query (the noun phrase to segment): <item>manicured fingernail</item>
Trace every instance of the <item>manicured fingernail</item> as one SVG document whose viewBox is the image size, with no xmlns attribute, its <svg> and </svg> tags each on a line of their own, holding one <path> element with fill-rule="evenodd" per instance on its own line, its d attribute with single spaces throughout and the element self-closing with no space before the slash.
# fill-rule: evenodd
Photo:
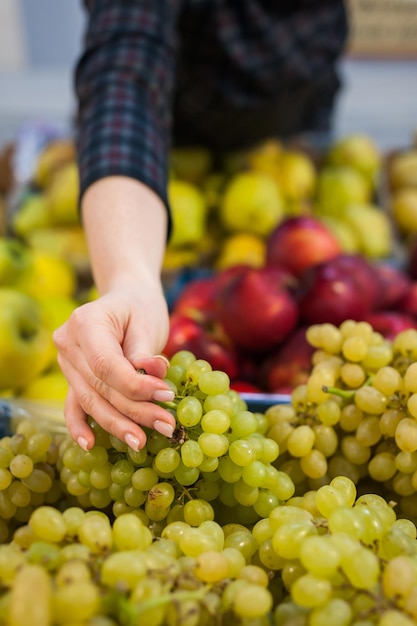
<svg viewBox="0 0 417 626">
<path fill-rule="evenodd" d="M 128 446 L 132 449 L 136 451 L 138 451 L 140 447 L 140 442 L 137 437 L 129 433 L 127 433 L 125 437 L 125 441 Z"/>
<path fill-rule="evenodd" d="M 169 438 L 173 437 L 173 433 L 174 429 L 172 425 L 166 422 L 160 420 L 156 420 L 153 425 L 154 429 L 157 431 L 161 434 Z"/>
<path fill-rule="evenodd" d="M 152 395 L 152 399 L 158 402 L 169 402 L 173 401 L 175 397 L 175 393 L 171 390 L 164 390 L 160 389 L 162 390 L 156 390 Z"/>
<path fill-rule="evenodd" d="M 85 451 L 88 451 L 88 442 L 84 437 L 80 436 L 77 440 L 78 445 Z"/>
<path fill-rule="evenodd" d="M 170 363 L 168 359 L 163 355 L 156 355 L 156 358 L 158 358 L 162 360 L 163 360 L 167 367 L 169 367 Z"/>
</svg>

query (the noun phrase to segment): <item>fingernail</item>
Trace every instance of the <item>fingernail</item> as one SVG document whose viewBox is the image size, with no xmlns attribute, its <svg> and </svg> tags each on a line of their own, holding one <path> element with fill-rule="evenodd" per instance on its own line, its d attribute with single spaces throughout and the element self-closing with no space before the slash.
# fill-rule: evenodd
<svg viewBox="0 0 417 626">
<path fill-rule="evenodd" d="M 80 436 L 77 440 L 78 445 L 85 451 L 87 452 L 88 450 L 88 442 L 84 437 Z"/>
<path fill-rule="evenodd" d="M 163 355 L 156 355 L 156 358 L 162 359 L 168 368 L 170 366 L 170 362 L 169 362 L 168 358 Z"/>
<path fill-rule="evenodd" d="M 125 441 L 128 446 L 132 449 L 136 451 L 140 450 L 140 442 L 137 437 L 129 433 L 127 433 L 125 437 Z"/>
<path fill-rule="evenodd" d="M 165 390 L 159 389 L 161 390 L 156 390 L 152 395 L 152 399 L 156 401 L 163 402 L 169 402 L 173 401 L 175 397 L 175 393 L 171 390 Z"/>
<path fill-rule="evenodd" d="M 174 429 L 172 425 L 166 422 L 160 420 L 156 420 L 153 425 L 154 429 L 160 433 L 161 434 L 169 438 L 173 436 Z"/>
</svg>

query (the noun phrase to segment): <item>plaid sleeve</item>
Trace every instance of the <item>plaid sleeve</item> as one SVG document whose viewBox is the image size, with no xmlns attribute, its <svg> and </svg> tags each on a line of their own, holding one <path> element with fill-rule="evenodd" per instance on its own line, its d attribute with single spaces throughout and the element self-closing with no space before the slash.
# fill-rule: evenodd
<svg viewBox="0 0 417 626">
<path fill-rule="evenodd" d="M 79 105 L 77 131 L 77 143 L 80 172 L 80 197 L 94 181 L 109 175 L 122 175 L 138 179 L 156 192 L 168 206 L 166 189 L 171 119 L 171 102 L 174 79 L 175 52 L 176 42 L 175 30 L 177 2 L 166 0 L 115 1 L 111 0 L 87 0 L 88 20 L 84 50 L 78 62 L 75 73 L 75 88 Z"/>
</svg>

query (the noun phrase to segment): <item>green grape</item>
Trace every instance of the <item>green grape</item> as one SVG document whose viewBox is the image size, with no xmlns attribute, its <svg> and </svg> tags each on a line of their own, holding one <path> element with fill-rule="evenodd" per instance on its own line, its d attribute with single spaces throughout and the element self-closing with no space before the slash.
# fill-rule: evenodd
<svg viewBox="0 0 417 626">
<path fill-rule="evenodd" d="M 196 358 L 192 352 L 185 350 L 180 350 L 173 355 L 170 360 L 170 366 L 180 366 L 186 370 L 196 359 Z"/>
<path fill-rule="evenodd" d="M 382 343 L 377 345 L 372 345 L 368 346 L 368 350 L 366 355 L 363 359 L 361 364 L 365 371 L 375 371 L 382 367 L 389 365 L 391 363 L 393 356 L 393 350 L 391 344 L 387 340 Z"/>
<path fill-rule="evenodd" d="M 247 437 L 251 435 L 257 431 L 257 420 L 255 415 L 251 412 L 247 410 L 242 410 L 235 413 L 231 416 L 230 427 L 230 433 L 232 438 L 236 440 Z"/>
<path fill-rule="evenodd" d="M 227 432 L 230 427 L 231 423 L 231 419 L 229 413 L 221 409 L 212 409 L 205 412 L 201 419 L 201 427 L 204 432 L 209 433 L 222 434 Z"/>
<path fill-rule="evenodd" d="M 111 504 L 112 500 L 108 489 L 98 489 L 93 487 L 89 490 L 88 495 L 89 500 L 90 504 L 93 508 L 100 509 L 105 509 Z"/>
<path fill-rule="evenodd" d="M 371 551 L 363 547 L 357 547 L 347 558 L 343 558 L 341 563 L 343 572 L 354 587 L 358 589 L 372 589 L 377 585 L 380 574 L 380 566 L 378 557 Z"/>
<path fill-rule="evenodd" d="M 208 432 L 204 432 L 199 435 L 198 439 L 198 443 L 204 455 L 210 457 L 219 457 L 224 455 L 228 451 L 229 445 L 229 440 L 225 435 Z"/>
<path fill-rule="evenodd" d="M 169 448 L 164 448 L 157 453 L 154 459 L 153 464 L 153 468 L 157 473 L 166 474 L 170 474 L 175 471 L 179 464 L 181 459 L 179 452 L 175 448 L 167 447 Z"/>
<path fill-rule="evenodd" d="M 92 553 L 95 554 L 104 552 L 110 548 L 113 541 L 112 530 L 109 519 L 103 514 L 97 511 L 93 511 L 85 515 L 78 528 L 78 538 L 81 543 L 89 548 Z"/>
<path fill-rule="evenodd" d="M 174 473 L 175 479 L 180 485 L 185 486 L 189 486 L 195 483 L 198 479 L 200 475 L 200 469 L 195 467 L 190 468 L 185 466 L 181 461 Z"/>
<path fill-rule="evenodd" d="M 50 506 L 41 506 L 34 510 L 30 520 L 30 525 L 33 530 L 39 539 L 46 541 L 59 543 L 63 540 L 67 532 L 67 528 L 64 517 L 60 511 Z"/>
<path fill-rule="evenodd" d="M 199 443 L 193 440 L 187 440 L 182 444 L 181 449 L 181 459 L 183 464 L 187 467 L 198 467 L 202 463 L 204 459 L 204 455 Z"/>
<path fill-rule="evenodd" d="M 207 413 L 213 410 L 219 410 L 224 412 L 230 416 L 234 411 L 234 403 L 229 391 L 226 395 L 226 393 L 209 395 L 204 399 L 203 404 L 204 413 Z"/>
<path fill-rule="evenodd" d="M 175 496 L 175 492 L 174 488 L 170 483 L 166 482 L 159 482 L 148 491 L 147 499 L 147 503 L 151 506 L 153 510 L 158 509 L 167 509 L 173 503 Z"/>
<path fill-rule="evenodd" d="M 38 432 L 34 431 L 27 439 L 27 453 L 30 457 L 34 463 L 40 461 L 47 461 L 47 454 L 53 442 L 52 436 L 49 432 L 41 431 Z"/>
<path fill-rule="evenodd" d="M 189 527 L 179 538 L 179 547 L 181 551 L 185 556 L 196 557 L 209 550 L 216 550 L 216 538 L 212 537 L 208 534 L 196 527 Z"/>
<path fill-rule="evenodd" d="M 229 562 L 222 552 L 213 550 L 204 552 L 197 556 L 193 572 L 199 580 L 203 581 L 203 582 L 212 584 L 220 581 L 226 578 L 229 572 Z"/>
<path fill-rule="evenodd" d="M 361 364 L 355 363 L 346 362 L 341 366 L 340 373 L 340 377 L 342 381 L 348 388 L 355 389 L 361 386 L 365 383 L 366 378 L 366 374 Z"/>
<path fill-rule="evenodd" d="M 151 455 L 155 455 L 162 449 L 170 446 L 168 438 L 156 431 L 152 430 L 153 431 L 147 432 L 147 441 L 146 446 L 148 451 Z"/>
<path fill-rule="evenodd" d="M 379 418 L 372 415 L 368 415 L 362 420 L 358 426 L 356 433 L 356 439 L 360 445 L 365 446 L 371 447 L 377 443 L 378 443 L 381 438 L 381 432 L 379 426 Z"/>
<path fill-rule="evenodd" d="M 328 400 L 326 400 L 317 407 L 317 416 L 322 423 L 329 426 L 337 424 L 340 420 L 341 410 L 339 403 L 330 397 Z"/>
<path fill-rule="evenodd" d="M 414 473 L 417 469 L 417 451 L 411 452 L 403 451 L 399 451 L 394 458 L 395 467 L 399 472 L 406 473 Z"/>
<path fill-rule="evenodd" d="M 193 396 L 187 396 L 182 398 L 178 404 L 176 410 L 176 415 L 179 422 L 186 428 L 190 428 L 199 424 L 203 411 L 203 407 L 199 399 Z"/>
<path fill-rule="evenodd" d="M 7 490 L 8 495 L 12 503 L 17 507 L 27 507 L 31 502 L 31 493 L 27 486 L 15 479 L 9 486 Z"/>
<path fill-rule="evenodd" d="M 148 491 L 153 488 L 157 484 L 159 479 L 157 472 L 152 468 L 146 467 L 136 469 L 131 478 L 131 483 L 134 488 L 140 491 Z"/>
<path fill-rule="evenodd" d="M 229 456 L 234 463 L 242 467 L 247 466 L 255 460 L 255 454 L 253 446 L 247 441 L 243 439 L 237 439 L 230 444 L 228 452 Z"/>
<path fill-rule="evenodd" d="M 4 468 L 0 468 L 0 490 L 2 491 L 6 490 L 11 483 L 12 481 L 12 475 L 8 469 Z"/>
<path fill-rule="evenodd" d="M 354 404 L 348 404 L 342 408 L 339 423 L 341 428 L 346 432 L 354 432 L 363 418 L 363 411 Z"/>
<path fill-rule="evenodd" d="M 222 554 L 227 561 L 228 567 L 227 577 L 232 578 L 237 578 L 239 574 L 242 570 L 246 563 L 245 558 L 241 552 L 235 548 L 230 547 L 222 549 Z"/>
<path fill-rule="evenodd" d="M 368 462 L 372 454 L 371 449 L 367 446 L 361 445 L 358 441 L 354 435 L 348 435 L 343 437 L 340 443 L 340 448 L 342 452 L 346 459 L 355 465 L 361 465 Z"/>
<path fill-rule="evenodd" d="M 195 385 L 198 385 L 199 380 L 202 375 L 208 372 L 211 372 L 212 370 L 211 364 L 207 361 L 203 359 L 197 359 L 189 365 L 186 369 L 186 379 Z"/>
<path fill-rule="evenodd" d="M 313 608 L 322 606 L 326 604 L 330 601 L 332 594 L 332 589 L 331 582 L 323 578 L 317 577 L 310 573 L 307 573 L 297 578 L 291 587 L 291 596 L 294 602 L 300 606 L 307 608 Z"/>
<path fill-rule="evenodd" d="M 108 454 L 107 449 L 99 445 L 95 445 L 90 451 L 80 453 L 79 467 L 86 471 L 90 471 L 103 465 L 108 461 Z"/>
<path fill-rule="evenodd" d="M 307 537 L 317 534 L 317 530 L 313 522 L 309 519 L 300 519 L 290 521 L 291 523 L 281 525 L 276 529 L 272 538 L 272 543 L 275 550 L 278 555 L 286 559 L 298 559 L 300 554 L 301 547 Z"/>
<path fill-rule="evenodd" d="M 288 452 L 295 457 L 302 457 L 308 454 L 312 450 L 315 439 L 315 434 L 313 429 L 308 425 L 300 425 L 295 428 L 288 438 L 287 445 Z"/>
<path fill-rule="evenodd" d="M 311 611 L 309 618 L 309 622 L 310 626 L 333 626 L 337 623 L 337 626 L 349 626 L 352 622 L 352 609 L 350 606 L 349 602 L 340 598 L 330 598 L 328 602 L 322 606 L 318 606 Z"/>
<path fill-rule="evenodd" d="M 124 550 L 111 553 L 104 561 L 101 570 L 101 577 L 102 583 L 106 586 L 115 588 L 123 586 L 131 590 L 147 575 L 147 567 L 145 554 L 138 550 Z"/>
<path fill-rule="evenodd" d="M 326 425 L 322 424 L 318 424 L 313 427 L 314 433 L 315 435 L 314 448 L 320 451 L 325 457 L 329 457 L 333 456 L 336 452 L 338 448 L 338 435 L 335 429 L 331 426 Z"/>
<path fill-rule="evenodd" d="M 258 547 L 257 543 L 252 534 L 245 529 L 241 530 L 236 530 L 225 537 L 224 544 L 224 548 L 232 548 L 236 549 L 241 552 L 245 559 L 246 564 L 250 562 Z"/>
<path fill-rule="evenodd" d="M 224 372 L 219 370 L 214 370 L 202 374 L 198 380 L 198 386 L 202 392 L 208 395 L 213 395 L 227 393 L 230 387 L 230 379 L 228 375 Z"/>
<path fill-rule="evenodd" d="M 261 487 L 266 483 L 267 472 L 265 464 L 262 461 L 254 460 L 253 462 L 246 466 L 242 468 L 241 476 L 243 480 L 248 486 L 253 487 Z"/>
<path fill-rule="evenodd" d="M 237 482 L 241 478 L 242 474 L 242 466 L 238 465 L 232 461 L 229 456 L 224 456 L 219 460 L 218 467 L 219 477 L 228 483 L 232 483 Z"/>
<path fill-rule="evenodd" d="M 278 458 L 279 454 L 279 446 L 276 441 L 266 436 L 261 439 L 262 445 L 262 449 L 260 459 L 263 463 L 267 464 L 272 463 Z"/>
<path fill-rule="evenodd" d="M 199 468 L 201 472 L 205 473 L 214 474 L 219 466 L 219 459 L 216 457 L 212 457 L 205 455 L 204 456 L 203 460 L 201 463 Z"/>
<path fill-rule="evenodd" d="M 319 479 L 325 476 L 328 468 L 326 457 L 324 455 L 320 450 L 316 449 L 312 449 L 307 453 L 300 459 L 300 465 L 303 472 L 306 476 L 312 479 Z"/>
<path fill-rule="evenodd" d="M 270 591 L 259 585 L 254 584 L 247 582 L 241 581 L 245 583 L 235 591 L 233 602 L 233 611 L 240 617 L 247 619 L 255 619 L 263 616 L 267 616 L 272 607 L 273 601 Z"/>
<path fill-rule="evenodd" d="M 275 493 L 269 490 L 262 489 L 259 493 L 258 497 L 256 501 L 253 505 L 254 510 L 262 519 L 268 518 L 269 514 L 279 505 L 279 500 Z"/>
<path fill-rule="evenodd" d="M 145 550 L 152 544 L 152 535 L 150 531 L 136 515 L 132 513 L 127 513 L 120 516 L 113 522 L 113 540 L 118 551 L 133 550 Z"/>
<path fill-rule="evenodd" d="M 205 500 L 199 499 L 194 499 L 186 502 L 183 509 L 184 521 L 191 526 L 200 526 L 204 522 L 210 520 L 214 520 L 215 515 L 214 510 L 211 504 Z"/>
<path fill-rule="evenodd" d="M 202 499 L 208 502 L 215 500 L 219 496 L 220 486 L 217 481 L 211 481 L 204 479 L 200 479 L 195 483 L 194 488 L 195 489 L 194 493 L 198 499 Z"/>
<path fill-rule="evenodd" d="M 399 449 L 403 451 L 409 452 L 413 452 L 417 451 L 417 421 L 413 418 L 403 418 L 398 424 L 395 431 L 395 442 Z"/>
<path fill-rule="evenodd" d="M 127 459 L 119 459 L 113 466 L 110 473 L 113 484 L 114 483 L 125 486 L 129 484 L 135 470 L 134 465 Z"/>
<path fill-rule="evenodd" d="M 417 417 L 417 393 L 412 393 L 409 397 L 407 401 L 407 408 L 410 414 L 415 418 Z"/>
<path fill-rule="evenodd" d="M 397 470 L 395 462 L 395 455 L 389 452 L 381 452 L 383 453 L 376 454 L 371 458 L 368 464 L 368 470 L 370 477 L 379 482 L 384 482 L 390 480 L 395 474 Z"/>
<path fill-rule="evenodd" d="M 259 496 L 259 491 L 258 487 L 254 487 L 249 485 L 241 479 L 233 484 L 233 494 L 236 501 L 240 504 L 244 506 L 252 506 L 257 500 Z"/>
<path fill-rule="evenodd" d="M 352 335 L 343 340 L 341 352 L 344 358 L 349 361 L 357 363 L 363 360 L 367 354 L 369 345 L 368 341 L 364 338 L 356 335 Z"/>
<path fill-rule="evenodd" d="M 104 489 L 109 488 L 112 483 L 112 473 L 113 467 L 110 462 L 106 462 L 96 467 L 91 469 L 89 477 L 91 487 L 99 489 Z M 119 485 L 124 486 L 122 482 L 118 482 Z"/>
</svg>

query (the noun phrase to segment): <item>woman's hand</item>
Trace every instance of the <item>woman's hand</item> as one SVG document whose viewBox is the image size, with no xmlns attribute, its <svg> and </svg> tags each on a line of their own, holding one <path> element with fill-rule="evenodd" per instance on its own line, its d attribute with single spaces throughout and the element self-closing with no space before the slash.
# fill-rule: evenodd
<svg viewBox="0 0 417 626">
<path fill-rule="evenodd" d="M 146 442 L 146 436 L 141 426 L 153 428 L 167 436 L 171 436 L 175 426 L 175 419 L 170 413 L 155 402 L 173 401 L 174 395 L 164 380 L 168 365 L 166 358 L 157 354 L 163 349 L 168 335 L 169 321 L 167 307 L 160 284 L 153 289 L 139 285 L 134 292 L 131 288 L 111 291 L 99 298 L 76 309 L 66 323 L 54 332 L 53 338 L 58 351 L 58 362 L 69 383 L 69 390 L 65 407 L 65 416 L 69 432 L 82 448 L 89 449 L 94 445 L 94 434 L 87 422 L 87 416 L 91 416 L 102 428 L 124 441 L 135 450 L 142 448 Z M 138 373 L 143 369 L 147 374 Z"/>
</svg>

